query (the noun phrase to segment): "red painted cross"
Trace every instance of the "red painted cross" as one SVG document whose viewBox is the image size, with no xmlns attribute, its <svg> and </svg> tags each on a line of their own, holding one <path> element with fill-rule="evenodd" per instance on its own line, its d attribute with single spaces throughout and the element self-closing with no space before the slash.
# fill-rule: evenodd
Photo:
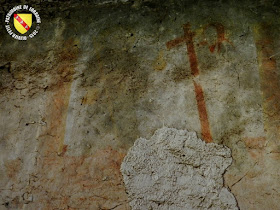
<svg viewBox="0 0 280 210">
<path fill-rule="evenodd" d="M 28 31 L 30 28 L 19 16 L 18 14 L 14 14 L 14 18 Z"/>
<path fill-rule="evenodd" d="M 187 47 L 187 52 L 189 59 L 192 76 L 195 77 L 199 75 L 198 63 L 194 45 L 193 40 L 194 35 L 195 37 L 195 33 L 191 31 L 191 25 L 188 23 L 183 25 L 184 32 L 183 36 L 170 41 L 166 43 L 167 48 L 170 49 L 182 43 L 186 43 Z M 195 89 L 196 98 L 199 115 L 201 127 L 201 131 L 203 139 L 207 142 L 211 142 L 213 141 L 211 133 L 210 128 L 207 111 L 204 96 L 203 90 L 200 84 L 196 82 L 193 79 L 193 82 Z"/>
<path fill-rule="evenodd" d="M 234 47 L 232 43 L 226 38 L 225 37 L 225 31 L 224 26 L 220 23 L 211 23 L 207 25 L 203 28 L 203 35 L 206 29 L 210 27 L 214 27 L 216 29 L 217 35 L 217 41 L 213 44 L 209 46 L 209 50 L 213 53 L 215 51 L 216 45 L 217 47 L 217 51 L 220 52 L 222 43 L 224 42 L 228 42 L 232 47 Z"/>
</svg>

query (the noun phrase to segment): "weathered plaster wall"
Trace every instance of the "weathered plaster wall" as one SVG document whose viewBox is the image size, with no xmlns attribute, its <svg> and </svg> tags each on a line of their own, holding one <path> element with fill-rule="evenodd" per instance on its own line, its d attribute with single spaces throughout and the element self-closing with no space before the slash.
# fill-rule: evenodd
<svg viewBox="0 0 280 210">
<path fill-rule="evenodd" d="M 2 209 L 129 209 L 128 199 L 122 180 L 120 166 L 127 151 L 138 137 L 149 139 L 158 128 L 164 126 L 198 132 L 199 138 L 228 146 L 232 151 L 233 162 L 225 174 L 225 186 L 230 188 L 241 209 L 279 209 L 279 134 L 280 122 L 278 54 L 279 44 L 279 4 L 275 1 L 174 1 L 139 1 L 41 1 L 31 1 L 27 3 L 38 11 L 42 20 L 41 29 L 36 37 L 26 42 L 13 40 L 4 29 L 4 23 L 0 27 L 0 177 L 0 203 Z M 2 1 L 0 14 L 3 22 L 5 13 L 14 6 L 24 2 Z"/>
</svg>

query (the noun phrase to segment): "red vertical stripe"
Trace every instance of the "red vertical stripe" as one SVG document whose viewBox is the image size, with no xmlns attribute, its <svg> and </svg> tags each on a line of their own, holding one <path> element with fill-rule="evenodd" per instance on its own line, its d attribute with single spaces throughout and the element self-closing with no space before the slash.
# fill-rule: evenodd
<svg viewBox="0 0 280 210">
<path fill-rule="evenodd" d="M 191 25 L 188 23 L 183 26 L 184 32 L 184 36 L 182 37 L 177 38 L 166 43 L 167 48 L 170 49 L 180 44 L 185 42 L 187 46 L 187 52 L 189 60 L 192 75 L 195 77 L 199 75 L 198 61 L 193 40 L 195 33 L 191 31 Z M 196 99 L 198 108 L 199 116 L 201 127 L 201 131 L 203 139 L 207 142 L 211 142 L 213 141 L 211 133 L 210 128 L 206 106 L 203 90 L 200 84 L 199 84 L 194 81 L 193 81 L 195 89 Z M 218 38 L 220 39 L 225 38 L 222 36 Z"/>
<path fill-rule="evenodd" d="M 203 90 L 200 84 L 199 84 L 194 81 L 193 81 L 195 89 L 196 98 L 198 109 L 201 126 L 201 131 L 203 139 L 208 143 L 213 141 L 212 136 L 210 131 L 210 127 L 208 119 L 208 117 L 204 95 Z"/>
</svg>

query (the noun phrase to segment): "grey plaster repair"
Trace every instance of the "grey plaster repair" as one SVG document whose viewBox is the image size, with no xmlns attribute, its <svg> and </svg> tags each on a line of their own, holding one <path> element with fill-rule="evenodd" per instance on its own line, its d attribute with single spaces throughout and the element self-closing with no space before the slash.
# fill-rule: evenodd
<svg viewBox="0 0 280 210">
<path fill-rule="evenodd" d="M 230 149 L 225 146 L 219 145 L 215 143 L 206 143 L 197 137 L 196 133 L 165 127 L 157 130 L 150 140 L 139 138 L 134 145 L 129 151 L 122 164 L 121 169 L 132 209 L 136 210 L 145 209 L 158 209 L 162 210 L 167 209 L 238 209 L 235 198 L 223 184 L 223 174 L 232 162 L 231 153 Z"/>
</svg>

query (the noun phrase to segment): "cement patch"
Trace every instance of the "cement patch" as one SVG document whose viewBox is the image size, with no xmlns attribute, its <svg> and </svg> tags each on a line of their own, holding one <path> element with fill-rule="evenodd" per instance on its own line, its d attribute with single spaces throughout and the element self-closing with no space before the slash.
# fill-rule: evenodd
<svg viewBox="0 0 280 210">
<path fill-rule="evenodd" d="M 227 188 L 223 186 L 223 174 L 232 162 L 231 153 L 230 149 L 224 146 L 213 143 L 206 143 L 197 137 L 196 133 L 165 127 L 157 130 L 150 140 L 139 138 L 130 149 L 121 166 L 121 170 L 132 209 L 158 209 L 162 210 L 167 209 L 238 209 L 236 200 Z"/>
</svg>

